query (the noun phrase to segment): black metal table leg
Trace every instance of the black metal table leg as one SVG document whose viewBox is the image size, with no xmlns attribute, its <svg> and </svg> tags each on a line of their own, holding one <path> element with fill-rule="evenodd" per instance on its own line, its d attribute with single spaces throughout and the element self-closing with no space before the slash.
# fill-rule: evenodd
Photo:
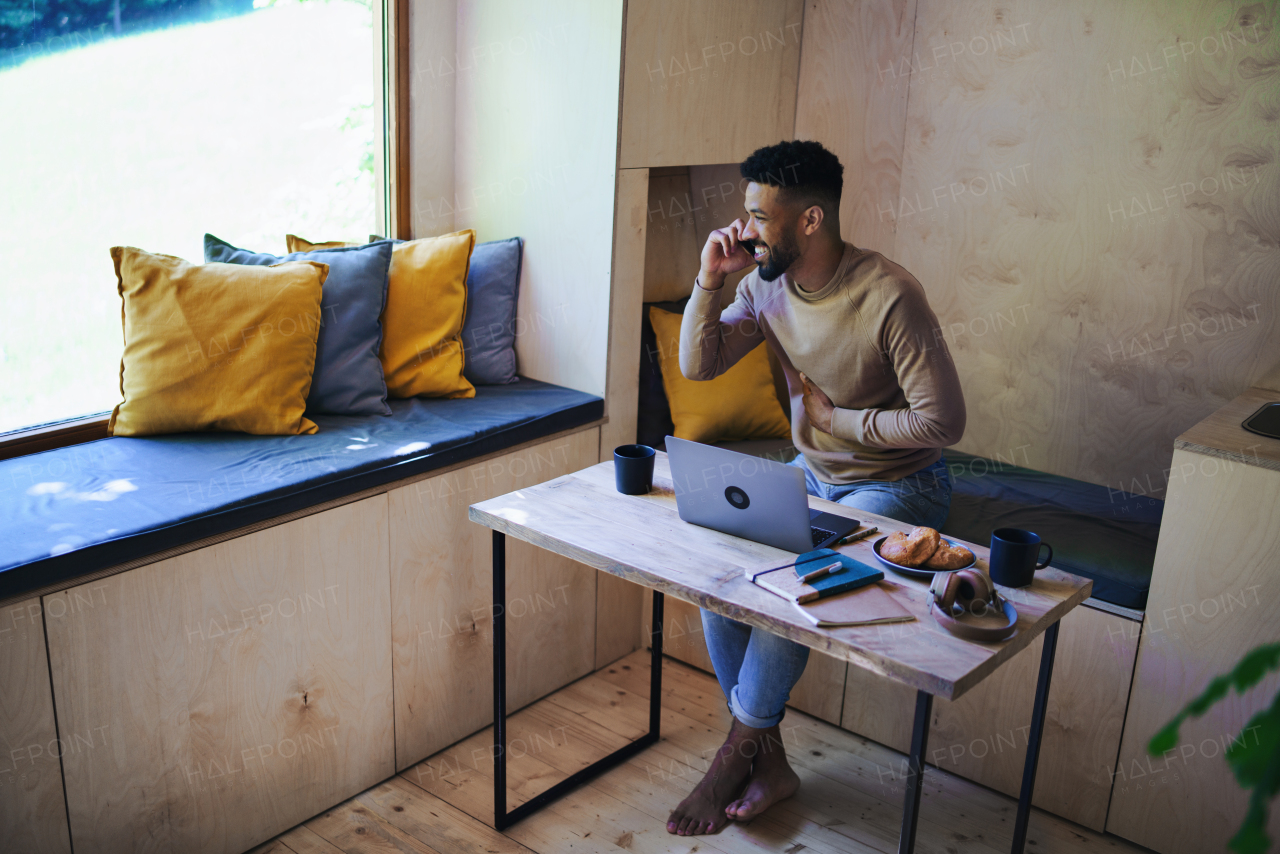
<svg viewBox="0 0 1280 854">
<path fill-rule="evenodd" d="M 494 796 L 495 826 L 499 829 L 505 826 L 506 808 L 506 718 L 505 609 L 505 534 L 495 529 L 492 534 L 493 699 L 494 703 Z"/>
<path fill-rule="evenodd" d="M 910 755 L 908 759 L 908 774 L 899 847 L 899 854 L 912 854 L 914 850 L 922 789 L 924 768 L 924 754 L 927 748 L 927 741 L 933 696 L 925 691 L 917 691 Z"/>
<path fill-rule="evenodd" d="M 1025 846 L 1034 785 L 1038 764 L 1051 679 L 1054 663 L 1060 623 L 1056 622 L 1045 629 L 1039 674 L 1033 710 L 1033 714 L 1015 825 L 1012 849 L 1013 854 L 1022 854 Z"/>
<path fill-rule="evenodd" d="M 653 596 L 651 623 L 651 669 L 649 734 L 651 734 L 655 743 L 658 739 L 660 734 L 662 669 L 664 611 L 664 594 L 655 590 Z"/>
<path fill-rule="evenodd" d="M 650 725 L 646 734 L 558 783 L 511 811 L 506 810 L 506 765 L 507 759 L 506 712 L 505 613 L 505 534 L 495 530 L 493 534 L 493 626 L 494 660 L 493 677 L 494 712 L 494 827 L 501 830 L 536 812 L 579 786 L 657 742 L 660 735 L 661 683 L 664 595 L 654 590 L 651 670 Z"/>
</svg>

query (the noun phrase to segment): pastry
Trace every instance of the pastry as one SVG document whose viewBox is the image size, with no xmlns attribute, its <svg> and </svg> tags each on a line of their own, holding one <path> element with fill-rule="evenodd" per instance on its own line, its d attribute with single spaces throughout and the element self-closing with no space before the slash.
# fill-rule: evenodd
<svg viewBox="0 0 1280 854">
<path fill-rule="evenodd" d="M 940 536 L 936 530 L 928 527 L 916 527 L 908 534 L 896 532 L 888 537 L 881 547 L 880 554 L 886 559 L 898 565 L 909 567 L 918 567 L 926 561 L 938 547 L 941 542 Z"/>
<path fill-rule="evenodd" d="M 969 550 L 959 545 L 954 546 L 943 540 L 936 550 L 923 564 L 923 568 L 937 570 L 956 570 L 969 565 L 974 561 L 974 554 Z"/>
</svg>

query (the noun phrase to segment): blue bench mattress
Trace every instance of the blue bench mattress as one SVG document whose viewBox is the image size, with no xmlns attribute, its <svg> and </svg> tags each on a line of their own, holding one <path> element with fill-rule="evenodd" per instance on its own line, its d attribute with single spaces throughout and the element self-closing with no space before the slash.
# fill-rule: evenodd
<svg viewBox="0 0 1280 854">
<path fill-rule="evenodd" d="M 953 485 L 950 513 L 942 533 L 986 545 L 993 530 L 1004 526 L 1034 531 L 1055 550 L 1052 566 L 1094 580 L 1093 598 L 1141 611 L 1146 606 L 1164 501 L 959 452 L 948 449 L 946 457 Z"/>
<path fill-rule="evenodd" d="M 942 530 L 944 534 L 984 545 L 989 544 L 993 529 L 1011 527 L 1034 531 L 1054 548 L 1052 566 L 1094 580 L 1093 598 L 1139 611 L 1146 607 L 1164 501 L 948 449 L 944 455 L 953 486 L 949 515 Z M 724 448 L 787 463 L 797 454 L 787 439 L 721 444 Z"/>
<path fill-rule="evenodd" d="M 110 438 L 0 462 L 0 600 L 385 484 L 495 452 L 602 418 L 604 401 L 592 395 L 525 378 L 515 384 L 477 387 L 475 399 L 415 399 L 390 401 L 391 416 L 313 416 L 321 431 L 315 435 L 263 437 L 237 433 L 190 433 L 141 438 Z"/>
</svg>

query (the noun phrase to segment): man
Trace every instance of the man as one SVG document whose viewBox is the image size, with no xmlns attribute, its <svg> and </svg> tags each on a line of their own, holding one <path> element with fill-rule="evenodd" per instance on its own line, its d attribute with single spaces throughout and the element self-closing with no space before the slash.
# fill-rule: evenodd
<svg viewBox="0 0 1280 854">
<path fill-rule="evenodd" d="M 758 149 L 742 164 L 747 218 L 712 232 L 701 255 L 701 269 L 682 319 L 680 369 L 691 380 L 709 380 L 724 372 L 763 341 L 776 353 L 787 380 L 791 404 L 792 437 L 810 494 L 917 525 L 942 526 L 949 510 L 951 486 L 941 448 L 957 443 L 965 427 L 965 408 L 958 378 L 921 285 L 904 269 L 875 252 L 857 248 L 841 239 L 838 217 L 844 166 L 818 142 L 794 141 Z M 672 813 L 666 829 L 682 836 L 716 832 L 730 819 L 747 820 L 796 792 L 800 781 L 787 762 L 779 728 L 790 692 L 803 672 L 809 652 L 805 646 L 703 610 L 706 645 L 735 721 L 703 780 Z M 727 277 L 754 262 L 758 267 L 739 284 L 735 302 L 721 313 L 719 291 Z"/>
</svg>

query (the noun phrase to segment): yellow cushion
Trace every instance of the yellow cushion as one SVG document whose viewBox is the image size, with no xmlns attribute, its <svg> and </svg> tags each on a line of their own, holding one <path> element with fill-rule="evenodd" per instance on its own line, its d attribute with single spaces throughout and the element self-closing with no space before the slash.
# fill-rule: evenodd
<svg viewBox="0 0 1280 854">
<path fill-rule="evenodd" d="M 383 339 L 380 354 L 389 397 L 400 398 L 416 397 L 472 398 L 476 394 L 473 386 L 463 375 L 464 356 L 461 333 L 465 317 L 469 260 L 475 241 L 474 229 L 395 244 L 390 268 L 387 300 L 382 319 Z M 289 253 L 358 245 L 342 241 L 314 243 L 288 233 L 286 243 Z M 371 242 L 379 238 L 371 234 Z"/>
<path fill-rule="evenodd" d="M 292 234 L 286 234 L 286 247 L 288 253 L 307 252 L 320 249 L 342 248 L 357 245 L 351 242 L 341 241 L 329 241 L 321 243 L 313 243 Z"/>
<path fill-rule="evenodd" d="M 314 243 L 292 234 L 287 234 L 285 239 L 288 253 L 306 252 L 318 249 L 343 248 L 362 244 L 344 241 L 330 241 L 323 243 Z M 376 242 L 386 239 L 377 235 L 370 235 L 368 242 Z"/>
<path fill-rule="evenodd" d="M 163 433 L 211 430 L 238 431 L 262 435 L 314 433 L 318 427 L 303 415 L 314 367 L 323 283 L 328 273 L 327 265 L 310 262 L 291 262 L 269 267 L 216 263 L 199 265 L 129 247 L 111 249 L 123 306 L 124 351 L 121 363 L 122 402 L 112 412 L 108 428 L 114 436 L 139 436 Z"/>
<path fill-rule="evenodd" d="M 383 339 L 380 354 L 389 396 L 400 398 L 419 396 L 453 398 L 472 398 L 475 394 L 474 386 L 463 376 L 464 359 L 461 332 L 465 316 L 469 262 L 475 239 L 475 230 L 469 230 L 396 244 L 392 254 L 387 298 L 383 318 Z"/>
<path fill-rule="evenodd" d="M 670 405 L 676 437 L 700 442 L 735 441 L 752 439 L 785 438 L 790 436 L 790 425 L 776 395 L 766 344 L 758 346 L 722 375 L 710 381 L 692 381 L 683 376 L 679 364 L 679 342 L 682 316 L 650 306 L 650 320 L 656 335 L 663 386 Z"/>
</svg>

